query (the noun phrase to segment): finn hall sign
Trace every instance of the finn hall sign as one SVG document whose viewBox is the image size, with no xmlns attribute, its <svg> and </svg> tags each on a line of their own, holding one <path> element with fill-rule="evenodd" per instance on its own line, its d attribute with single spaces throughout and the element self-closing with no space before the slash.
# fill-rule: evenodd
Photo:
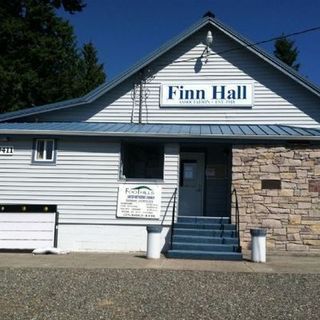
<svg viewBox="0 0 320 320">
<path fill-rule="evenodd" d="M 160 106 L 169 107 L 196 107 L 200 106 L 207 107 L 215 106 L 224 107 L 248 107 L 253 105 L 253 83 L 208 82 L 194 84 L 178 83 L 162 84 L 160 91 Z"/>
</svg>

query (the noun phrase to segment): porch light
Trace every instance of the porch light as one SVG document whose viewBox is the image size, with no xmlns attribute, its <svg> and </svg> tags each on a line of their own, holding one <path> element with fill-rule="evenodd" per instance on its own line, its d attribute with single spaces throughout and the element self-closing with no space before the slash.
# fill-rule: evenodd
<svg viewBox="0 0 320 320">
<path fill-rule="evenodd" d="M 208 60 L 210 53 L 210 46 L 212 45 L 213 41 L 213 36 L 211 31 L 210 30 L 207 32 L 206 41 L 206 46 L 200 58 L 204 58 L 205 59 L 204 61 L 205 65 L 208 61 Z"/>
<path fill-rule="evenodd" d="M 208 31 L 206 38 L 206 43 L 209 48 L 211 46 L 213 42 L 213 38 L 212 33 L 211 31 Z"/>
</svg>

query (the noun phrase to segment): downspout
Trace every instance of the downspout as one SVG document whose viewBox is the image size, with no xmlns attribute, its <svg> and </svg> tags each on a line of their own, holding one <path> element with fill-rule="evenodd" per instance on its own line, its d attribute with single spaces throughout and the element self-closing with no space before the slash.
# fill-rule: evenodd
<svg viewBox="0 0 320 320">
<path fill-rule="evenodd" d="M 134 123 L 134 114 L 135 110 L 136 96 L 136 85 L 134 82 L 133 86 L 133 90 L 132 97 L 133 102 L 131 114 L 131 123 Z"/>
<path fill-rule="evenodd" d="M 138 123 L 141 124 L 142 122 L 142 97 L 143 83 L 143 79 L 141 79 L 139 86 L 139 114 Z"/>
<path fill-rule="evenodd" d="M 144 74 L 143 70 L 140 71 L 140 75 L 139 92 L 139 112 L 138 123 L 141 124 L 142 122 L 142 112 L 143 96 L 143 86 L 144 78 Z"/>
</svg>

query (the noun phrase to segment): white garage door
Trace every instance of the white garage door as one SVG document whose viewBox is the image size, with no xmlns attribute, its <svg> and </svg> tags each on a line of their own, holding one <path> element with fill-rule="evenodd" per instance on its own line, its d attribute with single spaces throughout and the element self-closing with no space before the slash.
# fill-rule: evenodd
<svg viewBox="0 0 320 320">
<path fill-rule="evenodd" d="M 0 249 L 32 249 L 46 247 L 54 247 L 55 227 L 55 217 L 56 213 L 49 212 L 43 213 L 1 213 L 0 211 Z"/>
</svg>

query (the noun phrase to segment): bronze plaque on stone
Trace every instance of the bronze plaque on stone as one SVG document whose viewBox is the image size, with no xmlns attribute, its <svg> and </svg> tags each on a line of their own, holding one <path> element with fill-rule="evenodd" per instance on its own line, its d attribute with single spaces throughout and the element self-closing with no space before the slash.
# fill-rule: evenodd
<svg viewBox="0 0 320 320">
<path fill-rule="evenodd" d="M 318 192 L 319 194 L 320 190 L 320 180 L 309 180 L 309 192 Z"/>
</svg>

